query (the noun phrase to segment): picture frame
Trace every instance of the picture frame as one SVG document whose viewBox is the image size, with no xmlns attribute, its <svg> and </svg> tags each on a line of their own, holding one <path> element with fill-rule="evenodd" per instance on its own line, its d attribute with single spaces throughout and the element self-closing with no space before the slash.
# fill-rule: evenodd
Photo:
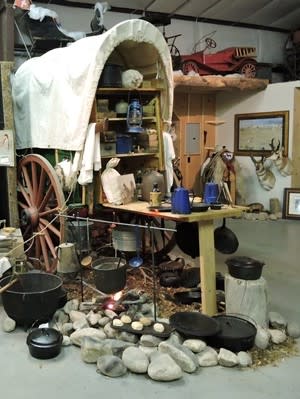
<svg viewBox="0 0 300 399">
<path fill-rule="evenodd" d="M 283 218 L 286 219 L 299 219 L 300 221 L 300 188 L 286 188 L 284 189 L 283 202 Z"/>
<path fill-rule="evenodd" d="M 283 148 L 283 155 L 287 157 L 288 151 L 289 119 L 289 111 L 278 111 L 274 112 L 265 112 L 242 114 L 236 114 L 234 122 L 234 151 L 235 155 L 244 156 L 271 156 L 271 142 L 273 138 L 276 146 L 279 140 L 280 144 Z"/>
</svg>

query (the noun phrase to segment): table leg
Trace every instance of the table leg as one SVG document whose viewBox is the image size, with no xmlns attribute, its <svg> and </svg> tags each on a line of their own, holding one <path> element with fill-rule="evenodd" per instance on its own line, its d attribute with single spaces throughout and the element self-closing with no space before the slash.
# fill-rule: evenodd
<svg viewBox="0 0 300 399">
<path fill-rule="evenodd" d="M 198 224 L 199 239 L 200 259 L 200 269 L 202 308 L 202 313 L 206 314 L 210 316 L 214 315 L 217 311 L 216 300 L 216 286 L 215 259 L 214 236 L 214 225 L 213 220 L 207 221 L 199 221 Z"/>
</svg>

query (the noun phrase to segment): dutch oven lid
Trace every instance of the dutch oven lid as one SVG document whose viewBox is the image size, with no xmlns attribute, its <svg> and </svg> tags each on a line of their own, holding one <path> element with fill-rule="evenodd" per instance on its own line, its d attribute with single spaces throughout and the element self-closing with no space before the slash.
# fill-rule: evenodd
<svg viewBox="0 0 300 399">
<path fill-rule="evenodd" d="M 264 264 L 264 262 L 259 261 L 255 259 L 245 256 L 236 256 L 228 259 L 224 262 L 229 266 L 243 267 L 258 266 L 263 266 Z"/>
<path fill-rule="evenodd" d="M 51 344 L 55 344 L 61 342 L 62 336 L 62 334 L 58 331 L 53 328 L 36 328 L 30 332 L 27 338 L 27 343 L 33 344 L 41 346 L 46 346 Z"/>
<path fill-rule="evenodd" d="M 231 338 L 238 338 L 242 339 L 251 337 L 256 334 L 257 329 L 256 329 L 255 325 L 244 319 L 233 315 L 217 315 L 212 317 L 217 320 L 220 326 L 220 330 L 217 335 L 218 337 Z"/>
<path fill-rule="evenodd" d="M 207 337 L 215 335 L 221 329 L 217 320 L 205 315 L 198 312 L 178 312 L 170 316 L 170 324 L 178 331 L 186 335 L 197 337 Z"/>
</svg>

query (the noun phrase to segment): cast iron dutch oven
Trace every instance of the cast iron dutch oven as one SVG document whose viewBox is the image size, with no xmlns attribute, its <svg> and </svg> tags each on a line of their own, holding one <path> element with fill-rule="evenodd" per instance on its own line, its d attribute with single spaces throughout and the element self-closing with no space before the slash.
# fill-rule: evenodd
<svg viewBox="0 0 300 399">
<path fill-rule="evenodd" d="M 195 338 L 206 338 L 214 335 L 218 333 L 220 329 L 219 324 L 217 320 L 213 318 L 200 313 L 201 312 L 177 312 L 170 316 L 170 323 L 173 328 L 186 337 Z"/>
<path fill-rule="evenodd" d="M 228 267 L 228 271 L 231 276 L 238 279 L 251 280 L 255 280 L 260 278 L 262 273 L 262 268 L 265 263 L 249 257 L 243 256 L 235 256 L 237 257 L 232 257 L 226 260 L 225 264 L 226 263 Z"/>
<path fill-rule="evenodd" d="M 27 339 L 27 343 L 29 350 L 30 354 L 34 357 L 40 359 L 48 359 L 56 357 L 60 353 L 63 339 L 63 337 L 61 333 L 53 328 L 35 328 L 28 334 Z"/>
<path fill-rule="evenodd" d="M 221 314 L 212 317 L 219 324 L 220 330 L 213 336 L 209 337 L 207 343 L 211 346 L 217 348 L 224 348 L 229 350 L 233 352 L 246 351 L 250 349 L 254 346 L 255 337 L 257 332 L 256 326 L 251 322 L 240 317 L 233 315 L 225 314 Z"/>
</svg>

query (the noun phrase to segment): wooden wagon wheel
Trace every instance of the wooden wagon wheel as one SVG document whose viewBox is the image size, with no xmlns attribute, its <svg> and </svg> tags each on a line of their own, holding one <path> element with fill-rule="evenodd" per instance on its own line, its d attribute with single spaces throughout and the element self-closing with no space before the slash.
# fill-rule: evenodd
<svg viewBox="0 0 300 399">
<path fill-rule="evenodd" d="M 49 272 L 54 272 L 56 268 L 57 258 L 55 247 L 64 241 L 64 218 L 59 216 L 65 204 L 65 198 L 57 176 L 51 164 L 43 157 L 37 154 L 30 154 L 21 159 L 18 166 L 17 188 L 20 219 L 20 223 L 27 253 L 33 260 L 38 260 L 42 268 Z"/>
</svg>

